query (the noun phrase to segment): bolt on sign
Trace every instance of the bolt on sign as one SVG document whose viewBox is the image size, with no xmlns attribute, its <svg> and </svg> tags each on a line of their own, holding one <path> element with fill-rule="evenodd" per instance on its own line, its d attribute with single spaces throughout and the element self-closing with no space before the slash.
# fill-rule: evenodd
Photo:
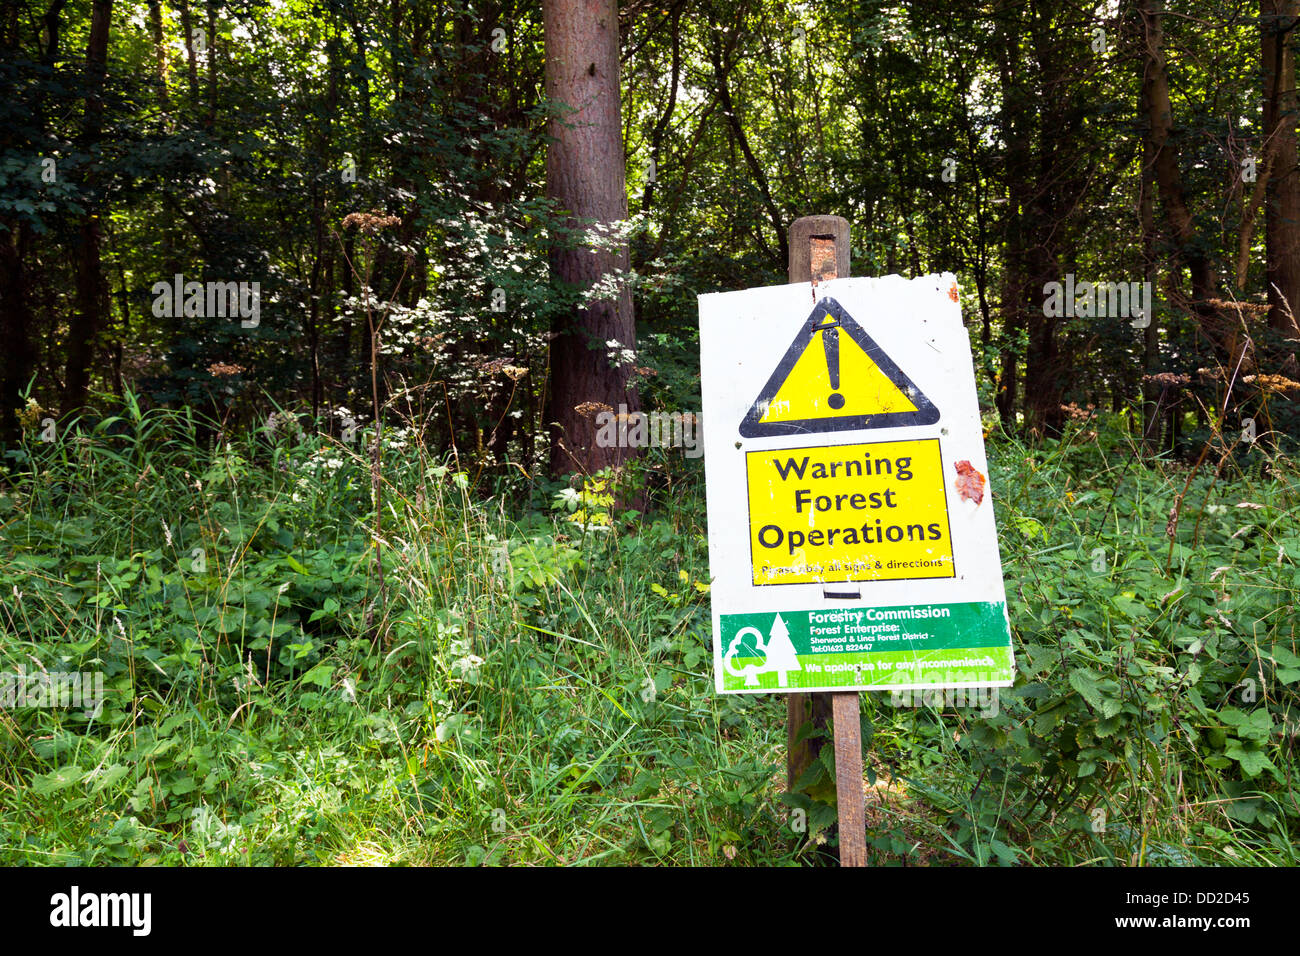
<svg viewBox="0 0 1300 956">
<path fill-rule="evenodd" d="M 961 320 L 955 278 L 948 273 L 909 280 L 899 277 L 842 279 L 699 296 L 704 433 L 716 687 L 722 693 L 996 687 L 1011 686 L 1014 663 L 969 338 Z"/>
</svg>

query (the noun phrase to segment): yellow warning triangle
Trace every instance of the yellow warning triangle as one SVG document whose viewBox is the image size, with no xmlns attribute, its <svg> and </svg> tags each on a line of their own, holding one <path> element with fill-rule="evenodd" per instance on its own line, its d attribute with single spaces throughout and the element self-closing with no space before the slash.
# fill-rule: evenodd
<svg viewBox="0 0 1300 956">
<path fill-rule="evenodd" d="M 755 437 L 933 424 L 939 420 L 939 410 L 835 299 L 819 301 L 739 427 L 743 437 Z"/>
</svg>

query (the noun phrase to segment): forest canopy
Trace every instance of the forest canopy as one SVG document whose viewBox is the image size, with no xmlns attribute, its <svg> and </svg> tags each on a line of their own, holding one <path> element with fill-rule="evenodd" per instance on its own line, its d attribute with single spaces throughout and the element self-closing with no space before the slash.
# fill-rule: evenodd
<svg viewBox="0 0 1300 956">
<path fill-rule="evenodd" d="M 546 188 L 546 146 L 568 107 L 547 99 L 541 3 L 170 2 L 16 0 L 0 22 L 0 335 L 6 344 L 0 378 L 0 438 L 13 445 L 22 414 L 72 416 L 133 391 L 149 404 L 195 407 L 219 422 L 260 422 L 277 405 L 332 433 L 373 416 L 372 370 L 379 403 L 425 421 L 442 448 L 468 451 L 491 466 L 544 463 L 553 342 L 577 307 L 632 292 L 636 339 L 580 342 L 606 358 L 647 407 L 697 408 L 695 295 L 785 281 L 788 223 L 804 213 L 832 213 L 851 220 L 853 274 L 955 272 L 976 346 L 983 401 L 1007 429 L 1052 435 L 1089 408 L 1131 412 L 1150 448 L 1186 451 L 1196 433 L 1253 418 L 1268 435 L 1294 434 L 1288 410 L 1299 389 L 1293 305 L 1300 296 L 1300 189 L 1296 169 L 1293 4 L 1083 3 L 789 2 L 694 0 L 622 3 L 617 30 L 627 217 L 611 224 L 573 215 Z M 159 306 L 159 287 L 173 280 L 259 291 L 257 322 L 241 311 Z M 550 266 L 562 251 L 625 245 L 631 257 L 585 288 L 560 281 Z"/>
</svg>

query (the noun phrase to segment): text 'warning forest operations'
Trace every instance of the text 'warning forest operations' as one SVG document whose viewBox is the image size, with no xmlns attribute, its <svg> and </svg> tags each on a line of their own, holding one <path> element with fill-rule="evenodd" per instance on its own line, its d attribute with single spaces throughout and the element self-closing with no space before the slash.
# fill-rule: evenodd
<svg viewBox="0 0 1300 956">
<path fill-rule="evenodd" d="M 955 577 L 955 571 L 939 440 L 927 439 L 750 452 L 746 457 L 753 584 L 760 585 Z"/>
</svg>

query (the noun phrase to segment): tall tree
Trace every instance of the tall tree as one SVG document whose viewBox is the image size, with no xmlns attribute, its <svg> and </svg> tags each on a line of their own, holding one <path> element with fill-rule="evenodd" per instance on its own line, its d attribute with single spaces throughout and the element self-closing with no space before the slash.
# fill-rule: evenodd
<svg viewBox="0 0 1300 956">
<path fill-rule="evenodd" d="M 30 300 L 32 279 L 28 263 L 33 243 L 33 229 L 30 217 L 6 214 L 0 217 L 0 342 L 4 343 L 4 353 L 0 361 L 0 443 L 13 443 L 20 437 L 17 410 L 22 392 L 32 378 L 36 360 L 33 314 Z M 43 29 L 39 52 L 39 73 L 47 82 L 32 85 L 37 91 L 30 101 L 30 109 L 12 108 L 0 124 L 0 153 L 28 153 L 34 143 L 44 143 L 46 129 L 44 96 L 48 95 L 49 77 L 59 54 L 64 0 L 53 0 L 42 18 Z M 0 63 L 17 64 L 24 56 L 22 41 L 22 22 L 15 5 L 11 15 L 0 20 Z"/>
<path fill-rule="evenodd" d="M 570 226 L 603 230 L 627 219 L 626 176 L 621 126 L 618 0 L 544 0 L 545 91 L 552 110 L 546 166 L 547 194 L 567 211 Z M 571 315 L 561 315 L 553 324 L 550 385 L 545 418 L 552 431 L 550 463 L 553 473 L 593 472 L 629 457 L 632 449 L 598 446 L 594 416 L 587 410 L 592 404 L 638 411 L 640 402 L 629 382 L 631 368 L 618 354 L 622 348 L 635 349 L 635 326 L 630 289 L 620 283 L 616 291 L 577 305 Z M 549 255 L 553 277 L 562 285 L 584 294 L 608 274 L 630 268 L 626 243 L 590 246 L 570 241 L 557 242 Z"/>
<path fill-rule="evenodd" d="M 1143 101 L 1148 111 L 1148 133 L 1147 154 L 1151 156 L 1155 178 L 1172 242 L 1180 260 L 1189 269 L 1191 281 L 1191 309 L 1197 314 L 1210 342 L 1223 344 L 1224 335 L 1210 302 L 1217 293 L 1218 279 L 1214 264 L 1198 231 L 1187 196 L 1179 163 L 1178 145 L 1174 137 L 1173 111 L 1164 43 L 1162 1 L 1144 0 L 1140 12 L 1145 37 Z"/>
<path fill-rule="evenodd" d="M 1000 113 L 1007 156 L 1004 176 L 1008 195 L 1007 214 L 1004 218 L 1004 260 L 1001 309 L 1003 318 L 1003 338 L 996 402 L 1003 427 L 1009 431 L 1015 428 L 1020 356 L 1019 337 L 1027 332 L 1029 321 L 1027 265 L 1026 215 L 1032 200 L 1031 131 L 1029 125 L 1032 112 L 1026 107 L 1031 98 L 1019 80 L 1022 70 L 1021 42 L 1022 24 L 1007 2 L 998 4 L 997 19 L 1000 41 L 996 46 L 1002 100 Z"/>
<path fill-rule="evenodd" d="M 1275 329 L 1300 332 L 1300 171 L 1297 153 L 1297 105 L 1294 45 L 1300 5 L 1300 0 L 1261 0 L 1261 59 L 1264 93 L 1264 129 L 1269 141 L 1271 159 L 1264 174 L 1267 178 L 1265 231 L 1266 239 L 1266 270 L 1270 325 Z"/>
<path fill-rule="evenodd" d="M 80 224 L 77 254 L 76 311 L 71 320 L 64 387 L 63 414 L 75 414 L 85 406 L 89 388 L 89 376 L 98 333 L 106 313 L 107 289 L 102 270 L 100 253 L 101 239 L 98 201 L 92 194 Z M 91 26 L 87 47 L 85 80 L 86 84 L 84 115 L 82 130 L 82 149 L 88 153 L 96 151 L 101 137 L 103 118 L 103 93 L 107 70 L 107 55 L 113 0 L 93 0 Z M 94 190 L 94 174 L 87 177 L 87 185 Z"/>
</svg>

